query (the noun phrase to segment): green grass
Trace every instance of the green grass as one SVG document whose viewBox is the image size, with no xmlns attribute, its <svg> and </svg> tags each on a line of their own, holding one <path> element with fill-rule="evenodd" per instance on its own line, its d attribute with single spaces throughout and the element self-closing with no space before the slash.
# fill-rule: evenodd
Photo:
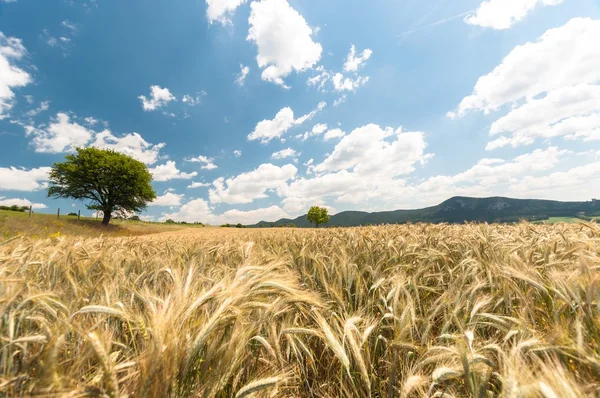
<svg viewBox="0 0 600 398">
<path fill-rule="evenodd" d="M 550 217 L 550 218 L 546 220 L 538 221 L 536 223 L 554 224 L 559 223 L 577 223 L 586 221 L 575 217 Z"/>
<path fill-rule="evenodd" d="M 186 227 L 181 225 L 170 225 L 159 223 L 152 223 L 140 221 L 118 220 L 112 220 L 109 226 L 102 225 L 101 220 L 93 217 L 83 217 L 79 220 L 74 216 L 61 215 L 58 219 L 55 214 L 33 213 L 30 218 L 28 212 L 20 212 L 0 210 L 0 241 L 17 236 L 28 236 L 34 238 L 49 238 L 63 235 L 76 236 L 97 237 L 102 235 L 119 236 L 135 236 L 176 230 Z"/>
</svg>

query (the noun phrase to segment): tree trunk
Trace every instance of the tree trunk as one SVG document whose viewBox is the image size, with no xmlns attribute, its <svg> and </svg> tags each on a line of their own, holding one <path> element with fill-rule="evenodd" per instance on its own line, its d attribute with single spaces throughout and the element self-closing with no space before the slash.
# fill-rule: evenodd
<svg viewBox="0 0 600 398">
<path fill-rule="evenodd" d="M 106 226 L 109 224 L 111 217 L 111 211 L 104 211 L 103 219 L 102 224 Z"/>
</svg>

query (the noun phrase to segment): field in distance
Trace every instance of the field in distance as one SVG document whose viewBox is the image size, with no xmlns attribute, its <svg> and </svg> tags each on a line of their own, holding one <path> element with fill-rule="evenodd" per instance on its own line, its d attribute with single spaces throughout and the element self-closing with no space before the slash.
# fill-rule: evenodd
<svg viewBox="0 0 600 398">
<path fill-rule="evenodd" d="M 141 221 L 115 220 L 108 226 L 103 226 L 100 221 L 93 217 L 82 217 L 79 221 L 76 216 L 61 215 L 58 219 L 56 214 L 33 213 L 30 218 L 28 212 L 21 212 L 5 210 L 0 210 L 0 243 L 4 240 L 18 236 L 26 236 L 34 238 L 49 238 L 67 235 L 72 236 L 96 237 L 103 236 L 133 236 L 178 230 L 185 226 L 179 224 L 175 225 L 160 223 L 149 223 Z M 185 228 L 196 228 L 194 224 L 186 224 Z"/>
<path fill-rule="evenodd" d="M 0 245 L 0 396 L 44 395 L 157 397 L 176 396 L 235 397 L 369 397 L 495 396 L 576 397 L 596 396 L 600 391 L 600 229 L 595 223 L 521 224 L 505 225 L 414 225 L 328 229 L 264 229 L 186 228 L 158 234 L 123 238 L 56 237 L 52 239 L 19 238 Z"/>
</svg>

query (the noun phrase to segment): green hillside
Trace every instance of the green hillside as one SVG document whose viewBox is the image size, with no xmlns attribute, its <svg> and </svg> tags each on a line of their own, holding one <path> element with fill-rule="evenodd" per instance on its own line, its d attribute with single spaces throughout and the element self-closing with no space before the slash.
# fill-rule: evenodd
<svg viewBox="0 0 600 398">
<path fill-rule="evenodd" d="M 524 219 L 530 221 L 539 221 L 559 217 L 579 218 L 584 220 L 588 220 L 600 214 L 600 202 L 595 201 L 583 202 L 568 202 L 528 199 L 516 199 L 500 197 L 481 198 L 459 197 L 453 197 L 436 206 L 413 210 L 401 210 L 371 213 L 354 211 L 345 211 L 332 216 L 328 226 L 353 226 L 387 224 L 400 224 L 410 222 L 448 223 L 481 222 L 516 222 Z M 298 227 L 312 227 L 306 219 L 306 215 L 293 219 L 283 219 L 273 222 L 261 222 L 250 227 L 276 227 L 292 224 Z"/>
</svg>

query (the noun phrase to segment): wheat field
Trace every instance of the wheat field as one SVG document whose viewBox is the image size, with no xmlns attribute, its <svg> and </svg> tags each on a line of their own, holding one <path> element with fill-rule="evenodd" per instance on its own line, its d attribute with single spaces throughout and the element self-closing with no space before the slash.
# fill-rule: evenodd
<svg viewBox="0 0 600 398">
<path fill-rule="evenodd" d="M 595 397 L 600 393 L 600 228 L 595 224 L 520 225 L 415 225 L 313 230 L 286 229 L 240 230 L 207 228 L 128 238 L 97 238 L 63 237 L 38 241 L 22 237 L 0 244 L 0 393 L 6 396 L 141 397 Z"/>
</svg>

